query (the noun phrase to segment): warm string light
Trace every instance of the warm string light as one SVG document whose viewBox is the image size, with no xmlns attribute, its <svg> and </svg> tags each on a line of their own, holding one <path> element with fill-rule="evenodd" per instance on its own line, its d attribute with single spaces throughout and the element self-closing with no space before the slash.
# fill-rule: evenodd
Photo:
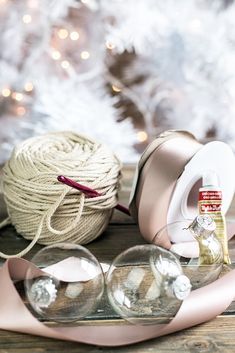
<svg viewBox="0 0 235 353">
<path fill-rule="evenodd" d="M 74 30 L 70 32 L 70 31 L 65 28 L 59 28 L 56 33 L 59 38 L 65 40 L 69 38 L 72 41 L 77 41 L 80 37 L 80 35 L 78 31 Z M 54 48 L 51 48 L 51 50 L 50 54 L 53 60 L 58 61 L 60 61 L 60 65 L 63 69 L 67 70 L 68 69 L 71 67 L 71 63 L 65 58 L 62 57 L 62 53 L 58 50 Z M 88 60 L 90 57 L 90 52 L 86 50 L 85 50 L 80 53 L 81 60 Z"/>
<path fill-rule="evenodd" d="M 18 116 L 22 116 L 25 115 L 26 111 L 26 108 L 23 106 L 18 106 L 16 109 L 16 113 Z"/>
<path fill-rule="evenodd" d="M 24 16 L 23 14 L 22 21 L 26 24 L 28 24 L 32 22 L 32 18 L 30 14 L 25 14 Z"/>
<path fill-rule="evenodd" d="M 61 54 L 58 50 L 52 49 L 51 53 L 51 57 L 55 60 L 60 60 L 61 58 Z"/>
<path fill-rule="evenodd" d="M 72 41 L 74 41 L 78 40 L 80 36 L 78 32 L 76 31 L 72 31 L 69 36 Z"/>
<path fill-rule="evenodd" d="M 19 102 L 23 100 L 23 94 L 19 92 L 12 92 L 11 96 L 12 96 L 13 99 Z"/>
<path fill-rule="evenodd" d="M 24 90 L 27 92 L 31 92 L 34 88 L 33 84 L 31 83 L 33 82 L 26 82 L 24 86 Z"/>
<path fill-rule="evenodd" d="M 8 88 L 6 87 L 1 90 L 2 97 L 6 98 L 11 96 L 11 98 L 19 102 L 21 102 L 23 100 L 24 96 L 22 93 L 14 91 L 13 92 Z M 25 84 L 25 90 L 29 92 L 32 91 L 33 87 L 32 83 L 29 82 Z"/>
<path fill-rule="evenodd" d="M 90 53 L 87 51 L 82 51 L 80 55 L 81 59 L 86 60 L 90 58 Z"/>
<path fill-rule="evenodd" d="M 51 51 L 51 55 L 52 59 L 58 61 L 62 59 L 62 57 L 61 53 L 57 50 L 52 49 L 54 50 Z M 60 64 L 63 69 L 67 69 L 71 66 L 69 61 L 67 60 L 62 60 L 60 63 Z"/>
<path fill-rule="evenodd" d="M 61 53 L 57 50 L 52 50 L 51 55 L 52 59 L 58 61 L 61 59 Z M 60 63 L 61 67 L 64 69 L 68 69 L 70 66 L 70 64 L 68 60 L 62 60 Z"/>
<path fill-rule="evenodd" d="M 140 142 L 144 142 L 147 141 L 148 137 L 148 134 L 144 131 L 138 131 L 137 133 L 137 137 Z"/>
<path fill-rule="evenodd" d="M 10 96 L 11 94 L 11 90 L 10 89 L 6 87 L 7 88 L 3 88 L 1 92 L 2 96 L 5 97 L 5 98 Z"/>
<path fill-rule="evenodd" d="M 66 60 L 63 60 L 61 63 L 61 67 L 65 69 L 68 69 L 70 67 L 70 63 Z"/>
<path fill-rule="evenodd" d="M 80 37 L 80 35 L 78 31 L 74 30 L 70 32 L 66 29 L 64 28 L 60 28 L 57 32 L 57 34 L 59 38 L 64 40 L 65 39 L 69 38 L 73 41 L 77 41 Z"/>
<path fill-rule="evenodd" d="M 106 48 L 110 50 L 113 50 L 115 47 L 116 46 L 112 43 L 108 41 L 106 43 Z"/>
<path fill-rule="evenodd" d="M 1 94 L 4 98 L 8 98 L 10 97 L 14 100 L 18 102 L 20 102 L 23 100 L 24 96 L 22 93 L 14 91 L 12 92 L 10 88 L 6 87 L 1 90 Z M 24 106 L 20 105 L 15 107 L 15 112 L 17 116 L 22 116 L 26 114 L 26 109 Z M 29 92 L 33 90 L 33 84 L 30 82 L 26 82 L 24 88 L 26 92 Z"/>
<path fill-rule="evenodd" d="M 119 93 L 117 92 L 121 92 L 121 88 L 120 88 L 117 86 L 113 84 L 112 87 L 112 89 L 113 91 Z"/>
<path fill-rule="evenodd" d="M 19 102 L 23 100 L 24 96 L 22 93 L 18 92 L 12 92 L 10 88 L 6 87 L 1 90 L 1 95 L 5 98 L 12 96 L 11 97 L 11 98 Z M 29 92 L 33 91 L 34 87 L 32 82 L 26 82 L 24 86 L 24 90 L 27 92 Z"/>
<path fill-rule="evenodd" d="M 58 30 L 57 34 L 60 39 L 66 39 L 68 37 L 69 33 L 67 29 L 63 28 L 62 28 Z"/>
</svg>

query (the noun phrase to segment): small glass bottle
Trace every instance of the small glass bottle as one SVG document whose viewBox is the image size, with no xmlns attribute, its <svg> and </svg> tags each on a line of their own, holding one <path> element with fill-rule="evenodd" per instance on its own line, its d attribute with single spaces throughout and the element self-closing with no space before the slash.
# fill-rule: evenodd
<svg viewBox="0 0 235 353">
<path fill-rule="evenodd" d="M 199 245 L 199 265 L 203 265 L 222 264 L 223 262 L 223 250 L 222 246 L 215 233 L 216 225 L 212 217 L 207 214 L 203 214 L 196 217 L 189 227 L 189 231 L 190 230 L 197 241 Z"/>
<path fill-rule="evenodd" d="M 222 210 L 222 203 L 223 201 L 221 188 L 219 187 L 219 183 L 217 174 L 213 171 L 207 171 L 203 176 L 203 186 L 199 190 L 199 200 L 198 204 L 199 208 L 199 214 L 207 214 L 211 216 L 216 224 L 216 228 L 215 233 L 217 237 L 221 244 L 223 250 L 224 264 L 231 264 L 231 261 L 229 257 L 228 248 L 228 244 L 226 226 L 226 222 L 224 214 Z"/>
</svg>

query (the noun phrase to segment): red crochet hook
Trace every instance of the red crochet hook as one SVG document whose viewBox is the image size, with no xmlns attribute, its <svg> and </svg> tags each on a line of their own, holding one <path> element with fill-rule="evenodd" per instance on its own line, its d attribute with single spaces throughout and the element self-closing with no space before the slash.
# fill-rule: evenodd
<svg viewBox="0 0 235 353">
<path fill-rule="evenodd" d="M 57 177 L 57 179 L 58 181 L 69 186 L 78 190 L 82 192 L 87 196 L 93 198 L 93 197 L 102 196 L 102 194 L 93 189 L 92 189 L 77 182 L 73 180 L 62 175 L 61 175 Z M 115 208 L 124 213 L 130 216 L 130 212 L 129 212 L 128 208 L 120 204 L 116 204 Z"/>
</svg>

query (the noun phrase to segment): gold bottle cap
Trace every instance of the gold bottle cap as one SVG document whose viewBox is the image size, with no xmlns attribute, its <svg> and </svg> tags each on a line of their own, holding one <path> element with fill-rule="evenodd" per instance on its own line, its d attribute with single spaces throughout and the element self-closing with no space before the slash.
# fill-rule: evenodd
<svg viewBox="0 0 235 353">
<path fill-rule="evenodd" d="M 189 227 L 189 228 L 192 232 L 194 236 L 202 236 L 209 235 L 215 231 L 216 227 L 216 225 L 213 219 L 210 215 L 206 214 L 202 215 L 200 215 L 196 217 Z"/>
</svg>

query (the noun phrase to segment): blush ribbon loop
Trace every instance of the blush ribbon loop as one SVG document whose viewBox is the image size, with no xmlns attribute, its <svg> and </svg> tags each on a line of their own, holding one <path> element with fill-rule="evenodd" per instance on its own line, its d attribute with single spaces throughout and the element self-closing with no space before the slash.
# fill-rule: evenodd
<svg viewBox="0 0 235 353">
<path fill-rule="evenodd" d="M 24 259 L 17 258 L 13 258 L 6 261 L 0 271 L 0 281 L 1 285 L 0 298 L 0 328 L 4 330 L 8 330 L 30 334 L 96 345 L 105 346 L 119 346 L 131 344 L 158 337 L 190 327 L 212 319 L 223 312 L 230 304 L 233 300 L 235 295 L 235 270 L 233 270 L 214 282 L 206 286 L 192 292 L 182 304 L 180 309 L 177 314 L 169 324 L 145 326 L 125 324 L 123 325 L 108 325 L 64 327 L 50 327 L 37 320 L 26 307 L 19 295 L 13 283 L 16 280 L 23 280 L 30 266 L 35 266 Z"/>
</svg>

